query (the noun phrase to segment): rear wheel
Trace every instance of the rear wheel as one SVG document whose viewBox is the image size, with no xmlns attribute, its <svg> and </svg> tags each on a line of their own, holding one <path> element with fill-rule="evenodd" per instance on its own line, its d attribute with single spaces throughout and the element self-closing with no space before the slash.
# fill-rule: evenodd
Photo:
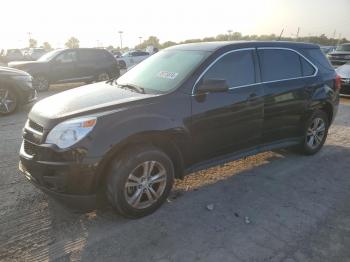
<svg viewBox="0 0 350 262">
<path fill-rule="evenodd" d="M 97 78 L 97 82 L 108 81 L 110 78 L 108 73 L 104 72 L 99 74 L 98 74 Z"/>
<path fill-rule="evenodd" d="M 16 93 L 11 88 L 5 87 L 1 87 L 0 90 L 0 114 L 3 115 L 7 115 L 12 113 L 15 112 L 18 106 L 18 97 Z"/>
<path fill-rule="evenodd" d="M 110 202 L 119 213 L 124 216 L 134 218 L 145 216 L 150 214 L 159 208 L 166 199 L 172 187 L 174 179 L 174 170 L 172 162 L 166 154 L 153 146 L 138 146 L 126 151 L 123 155 L 116 158 L 113 162 L 107 178 L 107 196 Z"/>
<path fill-rule="evenodd" d="M 318 110 L 313 113 L 313 114 L 309 119 L 306 124 L 304 132 L 304 140 L 301 148 L 303 153 L 309 155 L 315 154 L 321 149 L 324 144 L 327 137 L 329 125 L 328 115 L 324 111 Z"/>
<path fill-rule="evenodd" d="M 120 68 L 125 69 L 126 69 L 126 62 L 124 61 L 119 61 L 119 64 Z"/>
</svg>

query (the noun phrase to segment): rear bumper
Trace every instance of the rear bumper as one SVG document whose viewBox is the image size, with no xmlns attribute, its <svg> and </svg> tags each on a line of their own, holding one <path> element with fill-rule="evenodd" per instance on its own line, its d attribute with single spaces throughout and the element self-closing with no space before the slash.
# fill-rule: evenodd
<svg viewBox="0 0 350 262">
<path fill-rule="evenodd" d="M 340 94 L 350 95 L 350 84 L 343 84 L 342 82 L 341 91 L 340 89 Z"/>
</svg>

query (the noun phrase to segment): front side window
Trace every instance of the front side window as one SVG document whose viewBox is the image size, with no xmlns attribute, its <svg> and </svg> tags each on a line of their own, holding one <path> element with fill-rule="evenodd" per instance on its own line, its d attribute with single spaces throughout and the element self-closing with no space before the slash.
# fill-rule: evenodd
<svg viewBox="0 0 350 262">
<path fill-rule="evenodd" d="M 71 63 L 76 61 L 77 60 L 76 53 L 75 51 L 68 51 L 66 52 L 65 52 L 61 54 L 56 57 L 56 61 L 62 63 Z"/>
<path fill-rule="evenodd" d="M 261 71 L 262 77 L 262 81 L 266 82 L 267 81 L 272 81 L 283 80 L 301 77 L 303 75 L 301 66 L 300 57 L 297 53 L 289 50 L 275 49 L 262 49 L 258 50 L 258 54 L 260 62 Z"/>
<path fill-rule="evenodd" d="M 254 66 L 253 55 L 252 51 L 244 50 L 246 51 L 237 51 L 226 55 L 216 62 L 205 74 L 202 79 L 204 80 L 211 79 L 221 79 L 226 80 L 229 87 L 234 87 L 252 84 L 255 83 L 255 71 Z"/>
</svg>

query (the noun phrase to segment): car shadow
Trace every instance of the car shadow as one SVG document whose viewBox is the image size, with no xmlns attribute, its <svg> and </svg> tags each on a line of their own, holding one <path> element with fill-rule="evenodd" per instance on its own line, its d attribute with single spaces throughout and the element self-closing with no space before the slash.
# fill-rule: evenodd
<svg viewBox="0 0 350 262">
<path fill-rule="evenodd" d="M 68 259 L 76 258 L 86 261 L 109 260 L 113 257 L 121 261 L 154 261 L 163 259 L 165 261 L 192 261 L 222 253 L 224 257 L 230 257 L 239 260 L 253 260 L 275 256 L 282 245 L 289 248 L 294 247 L 293 240 L 304 237 L 306 231 L 311 234 L 318 234 L 312 229 L 318 224 L 332 216 L 333 212 L 343 204 L 343 199 L 349 198 L 350 179 L 344 171 L 350 169 L 350 162 L 340 164 L 336 161 L 340 158 L 346 159 L 350 157 L 350 151 L 348 147 L 325 145 L 324 149 L 315 156 L 302 156 L 287 150 L 268 152 L 253 156 L 189 175 L 182 181 L 177 181 L 173 191 L 167 202 L 155 214 L 136 220 L 124 219 L 115 213 L 111 207 L 107 206 L 85 213 L 75 213 L 71 210 L 59 207 L 56 201 L 49 201 L 50 218 L 53 222 L 51 235 L 55 235 L 61 227 L 65 232 L 69 229 L 69 237 L 61 235 L 61 240 L 46 247 L 51 261 L 64 256 Z"/>
</svg>

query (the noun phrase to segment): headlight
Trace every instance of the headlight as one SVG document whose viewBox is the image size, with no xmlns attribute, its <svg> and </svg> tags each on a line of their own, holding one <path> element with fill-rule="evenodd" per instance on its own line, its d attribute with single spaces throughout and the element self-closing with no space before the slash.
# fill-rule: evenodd
<svg viewBox="0 0 350 262">
<path fill-rule="evenodd" d="M 13 79 L 25 82 L 30 82 L 32 81 L 32 77 L 29 75 L 16 75 L 12 76 Z"/>
<path fill-rule="evenodd" d="M 92 130 L 96 124 L 98 118 L 94 117 L 82 117 L 68 120 L 61 123 L 54 127 L 49 133 L 46 140 L 46 143 L 58 145 L 57 146 L 62 149 L 67 148 L 71 146 L 79 141 L 88 135 Z"/>
</svg>

